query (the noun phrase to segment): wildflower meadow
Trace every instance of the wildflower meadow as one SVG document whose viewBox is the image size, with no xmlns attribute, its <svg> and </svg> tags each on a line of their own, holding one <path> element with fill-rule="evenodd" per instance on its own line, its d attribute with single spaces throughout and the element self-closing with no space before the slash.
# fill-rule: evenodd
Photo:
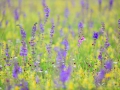
<svg viewBox="0 0 120 90">
<path fill-rule="evenodd" d="M 0 90 L 120 90 L 120 0 L 0 0 Z"/>
</svg>

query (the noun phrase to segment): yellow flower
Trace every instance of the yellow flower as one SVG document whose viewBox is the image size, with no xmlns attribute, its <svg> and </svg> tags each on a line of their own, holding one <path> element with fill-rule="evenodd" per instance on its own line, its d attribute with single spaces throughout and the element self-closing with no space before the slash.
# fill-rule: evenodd
<svg viewBox="0 0 120 90">
<path fill-rule="evenodd" d="M 15 86 L 14 90 L 19 90 L 21 89 L 17 86 Z"/>
<path fill-rule="evenodd" d="M 50 80 L 48 80 L 46 84 L 46 90 L 50 90 L 50 89 L 51 83 L 50 85 Z"/>
<path fill-rule="evenodd" d="M 32 83 L 32 86 L 34 90 L 36 87 L 36 82 L 35 79 Z"/>
<path fill-rule="evenodd" d="M 79 73 L 79 74 L 82 78 L 84 76 L 84 72 L 82 68 L 80 68 Z"/>
<path fill-rule="evenodd" d="M 111 77 L 111 73 L 108 73 L 104 76 L 107 78 Z"/>
<path fill-rule="evenodd" d="M 69 90 L 73 90 L 74 89 L 73 84 L 74 83 L 70 82 L 68 88 Z"/>
</svg>

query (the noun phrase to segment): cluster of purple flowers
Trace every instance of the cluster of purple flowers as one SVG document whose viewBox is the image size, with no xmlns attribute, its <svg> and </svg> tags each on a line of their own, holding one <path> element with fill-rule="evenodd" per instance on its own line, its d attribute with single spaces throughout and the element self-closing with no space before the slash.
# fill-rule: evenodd
<svg viewBox="0 0 120 90">
<path fill-rule="evenodd" d="M 19 14 L 18 9 L 15 9 L 14 12 L 14 17 L 16 21 L 19 20 Z"/>
<path fill-rule="evenodd" d="M 8 44 L 6 44 L 6 50 L 5 48 L 6 57 L 10 58 L 8 57 L 10 57 L 9 52 Z"/>
<path fill-rule="evenodd" d="M 54 22 L 52 22 L 52 26 L 50 32 L 50 37 L 53 37 L 54 31 L 55 25 L 54 27 Z"/>
<path fill-rule="evenodd" d="M 28 51 L 27 50 L 27 46 L 25 42 L 24 42 L 22 46 L 21 45 L 20 54 L 22 56 L 27 56 Z"/>
<path fill-rule="evenodd" d="M 66 52 L 69 48 L 69 44 L 67 39 L 64 39 L 61 44 L 63 44 L 65 47 Z"/>
<path fill-rule="evenodd" d="M 36 28 L 36 24 L 38 23 L 35 23 L 32 29 L 32 37 L 35 37 L 35 34 L 37 29 Z"/>
<path fill-rule="evenodd" d="M 16 61 L 14 64 L 13 75 L 13 77 L 16 78 L 18 77 L 18 73 L 19 75 L 22 71 L 22 70 Z"/>
<path fill-rule="evenodd" d="M 43 33 L 44 32 L 44 28 L 42 23 L 40 23 L 40 32 Z"/>
<path fill-rule="evenodd" d="M 100 73 L 99 71 L 95 77 L 95 82 L 96 86 L 99 86 L 102 82 L 102 81 L 105 77 L 106 74 L 111 71 L 113 64 L 112 60 L 107 60 L 104 65 L 104 68 L 100 70 Z"/>
<path fill-rule="evenodd" d="M 93 39 L 96 39 L 94 40 L 98 39 L 99 35 L 99 33 L 98 32 L 94 32 L 93 35 Z"/>
<path fill-rule="evenodd" d="M 81 28 L 83 28 L 83 23 L 81 22 L 79 22 L 78 26 L 79 30 Z"/>
<path fill-rule="evenodd" d="M 71 65 L 70 67 L 69 65 L 67 69 L 66 67 L 63 63 L 63 65 L 61 65 L 60 70 L 60 80 L 63 84 L 64 89 L 65 87 L 65 82 L 70 78 L 71 72 Z"/>
<path fill-rule="evenodd" d="M 18 26 L 20 27 L 20 31 L 22 38 L 22 43 L 21 41 L 22 45 L 20 49 L 20 56 L 27 56 L 28 51 L 27 50 L 27 45 L 25 41 L 26 35 L 26 33 L 24 29 L 19 25 Z"/>
</svg>

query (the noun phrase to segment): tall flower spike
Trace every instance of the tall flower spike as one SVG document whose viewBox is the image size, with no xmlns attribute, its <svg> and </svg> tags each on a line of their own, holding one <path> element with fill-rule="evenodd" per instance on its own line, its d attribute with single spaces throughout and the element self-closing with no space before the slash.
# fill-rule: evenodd
<svg viewBox="0 0 120 90">
<path fill-rule="evenodd" d="M 66 66 L 64 65 L 62 65 L 60 71 L 60 80 L 64 85 L 66 81 L 70 78 L 71 70 L 71 66 L 69 66 L 66 70 Z"/>
<path fill-rule="evenodd" d="M 102 4 L 102 0 L 98 0 L 99 5 L 101 5 Z"/>
<path fill-rule="evenodd" d="M 44 6 L 45 18 L 45 22 L 43 23 L 46 23 L 49 16 L 50 10 L 48 7 L 49 6 Z"/>
<path fill-rule="evenodd" d="M 118 21 L 118 27 L 120 30 L 120 18 Z"/>
<path fill-rule="evenodd" d="M 13 77 L 16 78 L 18 77 L 18 74 L 22 72 L 22 70 L 16 61 L 14 64 L 13 75 Z"/>
<path fill-rule="evenodd" d="M 6 51 L 5 49 L 6 57 L 9 57 L 7 58 L 11 57 L 9 55 L 9 51 L 8 44 L 6 44 Z"/>
<path fill-rule="evenodd" d="M 96 86 L 100 85 L 102 81 L 105 76 L 106 73 L 104 69 L 101 69 L 99 73 L 98 71 L 98 73 L 95 77 L 95 82 Z"/>
<path fill-rule="evenodd" d="M 19 14 L 18 9 L 15 9 L 14 12 L 14 18 L 16 21 L 19 20 Z"/>
<path fill-rule="evenodd" d="M 69 10 L 67 6 L 65 9 L 64 15 L 67 19 L 68 18 L 69 12 Z"/>
<path fill-rule="evenodd" d="M 32 29 L 32 37 L 35 37 L 35 34 L 37 29 L 36 28 L 36 24 L 38 23 L 35 23 Z"/>
<path fill-rule="evenodd" d="M 63 44 L 65 46 L 65 50 L 68 50 L 69 48 L 69 44 L 67 39 L 64 39 L 61 44 Z"/>
<path fill-rule="evenodd" d="M 44 28 L 42 23 L 40 23 L 40 32 L 43 33 L 44 32 Z"/>
<path fill-rule="evenodd" d="M 20 31 L 23 41 L 26 37 L 26 33 L 25 30 L 21 27 L 23 26 L 18 25 L 16 25 L 20 27 Z"/>
<path fill-rule="evenodd" d="M 53 21 L 52 23 L 52 27 L 50 33 L 50 37 L 53 37 L 54 32 L 54 28 L 55 28 Z"/>
<path fill-rule="evenodd" d="M 59 63 L 64 63 L 64 61 L 66 57 L 67 54 L 65 50 L 61 49 L 59 50 L 57 50 L 57 55 L 56 62 Z"/>
<path fill-rule="evenodd" d="M 81 22 L 79 22 L 78 26 L 79 30 L 81 28 L 83 28 L 83 23 Z"/>
<path fill-rule="evenodd" d="M 28 51 L 27 50 L 27 45 L 25 44 L 24 43 L 22 47 L 21 45 L 20 54 L 22 56 L 27 56 Z"/>
<path fill-rule="evenodd" d="M 115 0 L 109 0 L 109 9 L 111 10 L 113 5 L 113 1 Z"/>
</svg>

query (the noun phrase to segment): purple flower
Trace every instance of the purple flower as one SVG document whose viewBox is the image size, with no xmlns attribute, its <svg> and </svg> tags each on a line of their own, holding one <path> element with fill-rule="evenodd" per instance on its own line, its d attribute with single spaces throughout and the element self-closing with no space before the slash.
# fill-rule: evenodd
<svg viewBox="0 0 120 90">
<path fill-rule="evenodd" d="M 46 47 L 47 50 L 50 55 L 51 48 L 51 45 L 49 44 L 47 44 Z"/>
<path fill-rule="evenodd" d="M 79 30 L 81 28 L 83 28 L 83 23 L 81 22 L 79 22 L 78 26 Z"/>
<path fill-rule="evenodd" d="M 18 64 L 19 63 L 15 63 L 14 66 L 13 73 L 13 77 L 16 78 L 18 77 L 18 74 L 22 72 L 22 70 Z"/>
<path fill-rule="evenodd" d="M 9 7 L 11 6 L 11 0 L 7 0 Z"/>
<path fill-rule="evenodd" d="M 60 31 L 60 36 L 63 36 L 64 34 L 62 29 L 60 29 L 59 33 Z"/>
<path fill-rule="evenodd" d="M 98 74 L 98 78 L 101 80 L 104 78 L 105 74 L 106 73 L 104 69 L 100 70 L 100 72 Z"/>
<path fill-rule="evenodd" d="M 42 4 L 44 8 L 46 5 L 46 4 L 45 0 L 42 0 Z"/>
<path fill-rule="evenodd" d="M 104 65 L 105 69 L 108 71 L 110 71 L 112 68 L 113 63 L 112 60 L 107 60 Z"/>
<path fill-rule="evenodd" d="M 6 13 L 5 9 L 2 13 L 2 14 L 4 17 Z"/>
<path fill-rule="evenodd" d="M 7 19 L 5 24 L 6 24 L 7 27 L 8 23 L 8 21 Z"/>
<path fill-rule="evenodd" d="M 5 48 L 6 57 L 10 57 L 9 52 L 8 44 L 6 44 L 6 50 Z"/>
<path fill-rule="evenodd" d="M 99 34 L 97 33 L 99 32 L 94 32 L 93 37 L 94 39 L 98 39 Z"/>
<path fill-rule="evenodd" d="M 113 5 L 113 1 L 115 0 L 109 0 L 109 8 L 111 9 Z"/>
<path fill-rule="evenodd" d="M 64 15 L 67 19 L 68 18 L 69 12 L 69 10 L 67 6 L 65 9 Z"/>
<path fill-rule="evenodd" d="M 85 5 L 85 4 L 84 0 L 80 0 L 82 1 L 80 3 L 83 8 Z"/>
<path fill-rule="evenodd" d="M 102 1 L 103 0 L 98 0 L 99 5 L 101 5 Z"/>
<path fill-rule="evenodd" d="M 14 17 L 16 21 L 19 19 L 19 14 L 18 9 L 15 9 L 14 12 Z"/>
<path fill-rule="evenodd" d="M 36 24 L 38 23 L 35 23 L 32 29 L 32 35 L 34 38 L 36 31 Z"/>
<path fill-rule="evenodd" d="M 40 23 L 40 28 L 42 34 L 44 32 L 44 28 L 42 23 Z"/>
<path fill-rule="evenodd" d="M 105 42 L 105 48 L 107 48 L 111 45 L 110 44 L 109 42 Z"/>
<path fill-rule="evenodd" d="M 21 27 L 23 26 L 18 25 L 16 25 L 20 27 L 20 31 L 23 41 L 26 37 L 26 33 L 25 30 Z"/>
<path fill-rule="evenodd" d="M 49 16 L 50 10 L 48 7 L 49 6 L 45 6 L 44 10 L 46 18 L 50 17 Z"/>
<path fill-rule="evenodd" d="M 39 83 L 40 82 L 39 77 L 40 76 L 36 76 L 36 83 Z"/>
<path fill-rule="evenodd" d="M 66 57 L 67 53 L 65 50 L 58 48 L 60 47 L 55 47 L 54 49 L 57 53 L 56 61 L 59 65 L 59 63 L 63 63 Z"/>
<path fill-rule="evenodd" d="M 19 90 L 29 90 L 28 86 L 28 82 L 27 82 L 23 80 L 22 80 L 20 85 L 18 85 L 22 88 Z"/>
<path fill-rule="evenodd" d="M 66 50 L 70 49 L 69 48 L 69 44 L 67 40 L 68 39 L 64 39 L 61 44 L 63 44 L 64 45 Z"/>
<path fill-rule="evenodd" d="M 20 31 L 23 39 L 26 38 L 26 33 L 22 27 L 21 30 L 22 31 Z"/>
<path fill-rule="evenodd" d="M 27 51 L 28 53 L 26 44 L 23 44 L 23 46 L 21 46 L 20 53 L 21 56 L 27 56 Z"/>
<path fill-rule="evenodd" d="M 70 78 L 71 71 L 71 67 L 69 66 L 66 70 L 66 66 L 64 65 L 62 65 L 60 71 L 60 80 L 63 84 L 64 83 Z"/>
<path fill-rule="evenodd" d="M 54 31 L 54 27 L 55 29 L 54 23 L 52 23 L 52 27 L 50 32 L 50 36 L 53 37 Z"/>
<path fill-rule="evenodd" d="M 100 72 L 98 72 L 97 76 L 95 78 L 95 83 L 97 87 L 102 81 L 105 76 L 106 73 L 104 69 L 101 69 Z"/>
<path fill-rule="evenodd" d="M 102 60 L 102 55 L 101 53 L 98 57 L 99 60 Z"/>
<path fill-rule="evenodd" d="M 118 23 L 120 26 L 120 20 L 119 18 Z"/>
</svg>

